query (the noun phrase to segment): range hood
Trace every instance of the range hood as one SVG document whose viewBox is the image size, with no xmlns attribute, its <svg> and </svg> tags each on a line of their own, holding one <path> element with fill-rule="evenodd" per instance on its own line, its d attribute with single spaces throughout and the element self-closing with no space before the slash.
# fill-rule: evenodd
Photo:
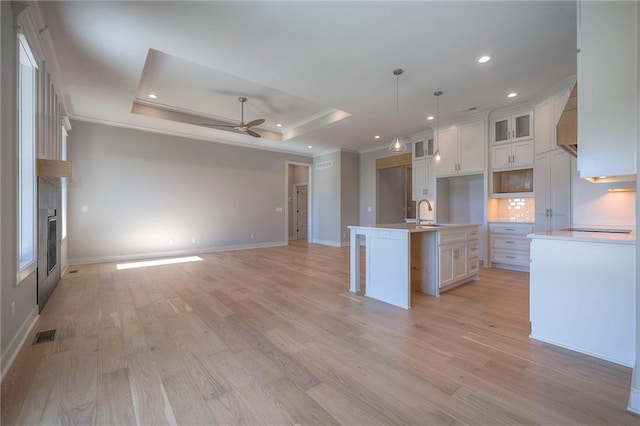
<svg viewBox="0 0 640 426">
<path fill-rule="evenodd" d="M 72 177 L 72 165 L 70 161 L 51 160 L 45 159 L 37 159 L 37 176 L 41 177 L 52 178 Z"/>
<path fill-rule="evenodd" d="M 556 127 L 556 139 L 558 147 L 562 148 L 570 154 L 577 157 L 578 148 L 577 141 L 577 82 L 573 88 L 560 118 Z"/>
</svg>

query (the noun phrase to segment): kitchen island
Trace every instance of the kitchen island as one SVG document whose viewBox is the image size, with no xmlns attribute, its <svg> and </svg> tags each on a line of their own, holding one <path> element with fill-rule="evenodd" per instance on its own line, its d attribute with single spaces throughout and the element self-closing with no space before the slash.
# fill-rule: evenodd
<svg viewBox="0 0 640 426">
<path fill-rule="evenodd" d="M 531 333 L 532 338 L 631 367 L 635 364 L 636 321 L 635 246 L 636 232 L 626 233 L 566 231 L 531 233 L 530 311 Z"/>
<path fill-rule="evenodd" d="M 370 226 L 350 226 L 350 291 L 355 293 L 360 292 L 360 242 L 363 241 L 365 246 L 365 296 L 379 300 L 406 309 L 411 307 L 411 290 L 417 291 L 436 297 L 444 291 L 477 278 L 478 270 L 478 248 L 479 224 L 442 224 L 420 225 L 413 223 L 398 223 Z"/>
</svg>

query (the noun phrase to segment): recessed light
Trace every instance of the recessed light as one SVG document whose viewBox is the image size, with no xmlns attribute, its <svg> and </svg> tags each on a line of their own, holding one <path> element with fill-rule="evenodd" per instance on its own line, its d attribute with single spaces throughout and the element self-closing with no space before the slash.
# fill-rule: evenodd
<svg viewBox="0 0 640 426">
<path fill-rule="evenodd" d="M 307 146 L 308 149 L 312 149 L 314 147 L 310 145 Z"/>
<path fill-rule="evenodd" d="M 491 59 L 492 58 L 488 55 L 482 55 L 478 60 L 479 63 L 485 63 L 490 61 Z"/>
<path fill-rule="evenodd" d="M 429 116 L 428 115 L 427 120 L 432 120 L 436 117 L 432 116 Z"/>
<path fill-rule="evenodd" d="M 156 99 L 159 97 L 155 94 L 153 93 L 150 93 L 149 95 L 148 93 L 148 97 L 152 99 Z"/>
<path fill-rule="evenodd" d="M 375 135 L 374 138 L 376 139 L 380 139 L 381 136 L 379 135 Z"/>
<path fill-rule="evenodd" d="M 516 97 L 518 94 L 516 92 L 512 92 L 507 95 L 510 98 Z"/>
<path fill-rule="evenodd" d="M 277 123 L 276 126 L 280 128 L 283 126 L 281 123 Z"/>
</svg>

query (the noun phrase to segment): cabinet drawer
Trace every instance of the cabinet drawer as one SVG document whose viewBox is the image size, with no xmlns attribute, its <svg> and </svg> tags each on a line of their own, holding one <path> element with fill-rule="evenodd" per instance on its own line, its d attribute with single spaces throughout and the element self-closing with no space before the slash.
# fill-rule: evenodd
<svg viewBox="0 0 640 426">
<path fill-rule="evenodd" d="M 495 235 L 492 234 L 490 238 L 490 246 L 493 248 L 502 248 L 518 250 L 524 250 L 528 251 L 530 246 L 530 240 L 521 236 L 514 235 L 512 236 L 499 234 Z"/>
<path fill-rule="evenodd" d="M 467 241 L 467 232 L 466 228 L 461 230 L 456 230 L 442 231 L 438 232 L 438 244 L 444 244 L 463 241 Z"/>
<path fill-rule="evenodd" d="M 479 244 L 478 240 L 468 241 L 468 256 L 471 260 L 471 258 L 476 258 L 478 257 L 479 249 Z"/>
<path fill-rule="evenodd" d="M 533 232 L 533 225 L 506 225 L 490 224 L 490 232 L 493 234 L 502 234 L 521 235 L 525 236 Z"/>
<path fill-rule="evenodd" d="M 530 260 L 529 252 L 514 252 L 505 250 L 495 249 L 491 249 L 491 261 L 495 263 L 503 263 L 508 264 L 525 266 L 529 266 Z"/>
<path fill-rule="evenodd" d="M 468 231 L 468 238 L 469 240 L 478 239 L 479 237 L 479 229 L 477 228 L 473 228 Z"/>
</svg>

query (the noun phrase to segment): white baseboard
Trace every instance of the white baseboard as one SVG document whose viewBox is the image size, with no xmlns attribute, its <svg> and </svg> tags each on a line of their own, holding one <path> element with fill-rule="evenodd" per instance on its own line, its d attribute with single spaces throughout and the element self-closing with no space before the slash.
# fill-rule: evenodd
<svg viewBox="0 0 640 426">
<path fill-rule="evenodd" d="M 549 339 L 539 337 L 533 334 L 530 334 L 529 337 L 536 340 L 556 346 L 567 349 L 590 356 L 620 365 L 627 367 L 633 368 L 633 363 L 629 363 L 624 360 L 607 357 L 597 354 L 578 348 L 572 346 L 559 343 Z"/>
<path fill-rule="evenodd" d="M 350 243 L 348 242 L 340 242 L 324 240 L 314 239 L 311 243 L 325 245 L 336 247 L 345 247 L 350 245 Z"/>
<path fill-rule="evenodd" d="M 134 260 L 175 256 L 184 256 L 211 253 L 216 252 L 263 248 L 276 247 L 288 245 L 288 241 L 276 241 L 278 242 L 246 244 L 223 246 L 171 251 L 132 254 L 128 255 L 100 256 L 95 257 L 75 258 L 68 259 L 68 265 L 76 265 L 96 263 L 116 262 Z"/>
<path fill-rule="evenodd" d="M 35 306 L 12 339 L 2 356 L 1 367 L 1 376 L 0 380 L 3 380 L 6 374 L 9 370 L 19 352 L 34 326 L 39 316 L 38 313 L 38 306 Z"/>
<path fill-rule="evenodd" d="M 636 369 L 635 367 L 632 375 L 632 386 L 630 392 L 629 400 L 627 409 L 631 412 L 640 415 L 640 389 L 633 386 L 636 382 L 637 367 Z"/>
</svg>

